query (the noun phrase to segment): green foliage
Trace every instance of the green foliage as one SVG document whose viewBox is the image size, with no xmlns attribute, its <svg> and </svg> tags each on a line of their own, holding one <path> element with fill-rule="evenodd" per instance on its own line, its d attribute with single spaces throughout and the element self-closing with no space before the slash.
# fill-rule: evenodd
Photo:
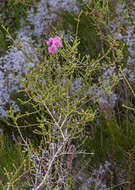
<svg viewBox="0 0 135 190">
<path fill-rule="evenodd" d="M 94 113 L 90 108 L 86 109 L 84 106 L 91 96 L 87 91 L 86 93 L 86 87 L 89 83 L 91 77 L 91 73 L 93 69 L 93 65 L 90 62 L 89 57 L 81 59 L 77 52 L 78 41 L 77 43 L 76 39 L 73 43 L 72 47 L 66 42 L 62 45 L 64 46 L 59 53 L 54 56 L 49 56 L 49 61 L 46 56 L 40 63 L 35 65 L 35 67 L 31 68 L 29 73 L 26 73 L 26 79 L 22 79 L 22 83 L 24 90 L 20 91 L 24 91 L 29 99 L 25 101 L 21 101 L 24 105 L 28 103 L 32 105 L 35 111 L 31 113 L 25 113 L 27 115 L 36 113 L 38 118 L 38 122 L 43 124 L 43 127 L 45 131 L 50 126 L 49 122 L 54 122 L 54 118 L 48 112 L 50 109 L 50 112 L 57 113 L 55 117 L 56 121 L 60 117 L 66 117 L 67 121 L 71 116 L 72 118 L 67 125 L 69 129 L 72 122 L 72 130 L 77 130 L 87 122 L 93 118 Z M 73 89 L 73 82 L 81 77 L 81 87 L 78 87 L 78 89 Z M 21 115 L 17 114 L 16 121 L 25 115 L 25 114 Z M 84 73 L 83 67 L 88 71 Z M 82 70 L 78 70 L 79 67 Z M 79 119 L 80 123 L 77 123 Z"/>
<path fill-rule="evenodd" d="M 101 74 L 102 69 L 101 65 L 97 64 L 102 59 L 102 55 L 97 59 L 92 59 L 88 56 L 81 57 L 78 51 L 78 46 L 80 43 L 75 37 L 75 39 L 68 41 L 63 40 L 63 47 L 60 48 L 55 55 L 49 55 L 45 46 L 43 51 L 39 48 L 34 50 L 34 52 L 41 56 L 40 62 L 35 63 L 33 67 L 28 67 L 28 72 L 25 73 L 25 78 L 21 77 L 22 88 L 20 91 L 21 93 L 26 94 L 26 100 L 20 97 L 19 101 L 23 106 L 28 105 L 33 109 L 25 109 L 20 112 L 16 114 L 11 108 L 9 116 L 12 126 L 16 127 L 23 142 L 29 149 L 33 154 L 33 149 L 31 149 L 31 145 L 25 141 L 26 136 L 24 137 L 22 132 L 22 128 L 27 128 L 31 127 L 32 131 L 31 132 L 41 136 L 44 140 L 42 145 L 40 147 L 41 150 L 44 143 L 45 145 L 45 150 L 50 152 L 51 155 L 50 145 L 54 144 L 56 148 L 55 152 L 54 157 L 57 156 L 54 161 L 57 163 L 60 163 L 59 157 L 58 155 L 67 150 L 68 144 L 72 143 L 73 139 L 79 139 L 84 138 L 83 134 L 86 125 L 94 119 L 95 115 L 95 109 L 93 105 L 92 100 L 94 97 L 90 90 L 90 87 L 93 83 L 93 74 L 96 70 Z M 56 169 L 52 163 L 53 170 L 51 174 L 52 178 L 58 178 L 59 174 L 59 165 Z M 108 67 L 108 55 L 106 54 L 104 61 L 104 67 Z M 114 86 L 117 81 L 117 77 L 110 80 L 110 85 Z M 34 116 L 34 124 L 31 120 L 27 120 L 28 117 L 32 118 Z M 33 170 L 36 174 L 37 167 L 35 165 Z M 37 152 L 38 156 L 41 156 L 38 150 Z M 115 61 L 119 62 L 116 56 Z M 97 87 L 102 88 L 102 85 Z M 42 175 L 42 179 L 44 179 L 43 174 Z M 44 56 L 41 54 L 44 52 Z M 53 177 L 56 175 L 58 177 Z M 52 182 L 47 182 L 51 184 Z M 50 169 L 47 170 L 50 172 Z"/>
<path fill-rule="evenodd" d="M 29 10 L 32 4 L 32 0 L 13 0 L 5 0 L 1 2 L 0 3 L 0 13 L 1 11 L 0 19 L 0 45 L 1 43 L 0 52 L 0 56 L 4 55 L 4 54 L 11 42 L 9 40 L 6 35 L 7 34 L 3 28 L 2 29 L 1 25 L 7 26 L 6 27 L 10 28 L 10 33 L 12 33 L 12 35 L 15 39 L 15 31 L 20 29 L 20 20 L 22 17 L 25 18 L 27 14 L 27 10 Z"/>
<path fill-rule="evenodd" d="M 15 140 L 18 141 L 18 144 L 14 142 L 13 142 L 12 138 L 8 136 L 3 132 L 1 130 L 0 139 L 0 158 L 1 162 L 0 167 L 0 187 L 3 189 L 7 189 L 8 185 L 8 183 L 11 183 L 14 188 L 15 183 L 18 187 L 22 187 L 21 186 L 26 183 L 23 180 L 27 173 L 28 175 L 28 165 L 27 158 L 28 158 L 25 153 L 22 152 L 21 138 L 20 141 L 20 143 L 18 139 Z M 21 176 L 23 177 L 20 177 Z"/>
<path fill-rule="evenodd" d="M 108 0 L 103 6 L 99 0 L 98 2 L 92 5 L 93 4 L 85 4 L 87 5 L 82 4 L 80 8 L 81 10 L 79 14 L 79 16 L 76 14 L 72 12 L 64 11 L 60 13 L 57 13 L 60 18 L 60 22 L 58 22 L 57 27 L 58 29 L 63 30 L 68 34 L 69 30 L 73 36 L 77 36 L 80 40 L 79 51 L 80 51 L 82 55 L 88 54 L 92 57 L 96 57 L 100 54 L 104 55 L 104 53 L 108 50 L 109 46 L 107 38 L 107 36 L 109 33 L 109 29 L 107 25 L 110 19 L 110 12 Z"/>
<path fill-rule="evenodd" d="M 9 0 L 7 6 L 7 8 L 9 12 L 9 18 L 12 19 L 12 22 L 10 23 L 9 24 L 11 28 L 14 28 L 18 30 L 20 27 L 20 19 L 25 16 L 26 16 L 26 11 L 30 8 L 31 4 L 31 0 L 25 1 L 26 0 L 21 1 L 17 0 Z M 14 23 L 13 21 L 14 19 Z"/>
</svg>

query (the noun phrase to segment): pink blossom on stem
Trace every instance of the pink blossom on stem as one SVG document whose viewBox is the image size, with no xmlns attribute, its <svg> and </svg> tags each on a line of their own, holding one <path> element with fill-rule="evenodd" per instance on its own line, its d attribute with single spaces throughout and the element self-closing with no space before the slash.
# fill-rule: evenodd
<svg viewBox="0 0 135 190">
<path fill-rule="evenodd" d="M 53 42 L 57 48 L 61 47 L 62 46 L 62 42 L 60 37 L 55 37 L 54 40 L 54 42 Z"/>
<path fill-rule="evenodd" d="M 57 47 L 54 45 L 53 45 L 49 47 L 48 48 L 49 53 L 55 54 L 57 50 Z"/>
<path fill-rule="evenodd" d="M 58 48 L 62 46 L 62 42 L 60 37 L 56 37 L 54 38 L 49 38 L 49 39 L 46 43 L 48 47 L 49 45 L 48 49 L 49 53 L 55 54 Z"/>
<path fill-rule="evenodd" d="M 54 39 L 52 38 L 48 38 L 50 39 L 46 42 L 47 46 L 49 46 L 53 45 L 53 43 Z"/>
</svg>

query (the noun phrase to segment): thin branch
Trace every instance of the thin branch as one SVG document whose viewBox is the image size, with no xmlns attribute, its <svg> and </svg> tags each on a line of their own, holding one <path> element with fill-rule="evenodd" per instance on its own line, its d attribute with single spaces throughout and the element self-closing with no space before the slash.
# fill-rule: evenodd
<svg viewBox="0 0 135 190">
<path fill-rule="evenodd" d="M 31 190 L 42 190 L 42 189 L 46 190 L 45 186 L 46 184 L 46 180 L 48 176 L 51 169 L 53 163 L 58 155 L 61 151 L 66 142 L 67 142 L 68 138 L 65 139 L 65 140 L 59 148 L 52 159 L 49 164 L 48 169 L 44 177 L 42 182 L 36 187 Z"/>
<path fill-rule="evenodd" d="M 57 127 L 59 127 L 58 123 L 49 109 L 45 102 L 43 102 L 43 104 L 45 107 L 47 111 L 50 115 L 54 122 Z"/>
<path fill-rule="evenodd" d="M 74 154 L 82 154 L 89 155 L 93 155 L 94 153 L 81 152 L 75 152 Z M 73 152 L 63 152 L 63 153 L 58 155 L 57 157 L 64 155 L 66 155 L 73 154 Z"/>
<path fill-rule="evenodd" d="M 106 190 L 110 190 L 116 187 L 118 187 L 125 184 L 130 184 L 130 182 L 126 181 L 128 182 L 124 182 L 117 185 L 115 185 L 111 187 L 104 189 Z"/>
</svg>

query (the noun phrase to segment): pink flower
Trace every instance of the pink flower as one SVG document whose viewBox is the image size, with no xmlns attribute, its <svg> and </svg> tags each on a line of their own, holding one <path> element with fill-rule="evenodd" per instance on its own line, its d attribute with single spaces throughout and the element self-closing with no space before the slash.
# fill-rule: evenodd
<svg viewBox="0 0 135 190">
<path fill-rule="evenodd" d="M 55 54 L 58 48 L 62 46 L 62 42 L 60 37 L 56 37 L 54 38 L 49 38 L 49 39 L 46 43 L 48 47 L 49 45 L 48 49 L 49 53 Z"/>
<path fill-rule="evenodd" d="M 48 38 L 50 39 L 46 42 L 47 46 L 49 46 L 53 45 L 53 43 L 54 39 L 52 38 Z"/>
<path fill-rule="evenodd" d="M 55 37 L 53 42 L 57 48 L 61 47 L 62 45 L 61 38 L 59 37 Z"/>
<path fill-rule="evenodd" d="M 57 50 L 57 47 L 54 45 L 53 45 L 49 47 L 48 48 L 49 53 L 55 54 Z"/>
</svg>

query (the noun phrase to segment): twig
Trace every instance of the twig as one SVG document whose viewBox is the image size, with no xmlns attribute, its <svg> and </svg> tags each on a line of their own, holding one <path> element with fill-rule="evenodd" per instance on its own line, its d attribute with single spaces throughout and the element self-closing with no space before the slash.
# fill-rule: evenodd
<svg viewBox="0 0 135 190">
<path fill-rule="evenodd" d="M 126 181 L 128 182 L 124 182 L 117 185 L 115 185 L 104 190 L 110 190 L 116 187 L 126 184 L 130 184 L 130 182 Z"/>
<path fill-rule="evenodd" d="M 45 186 L 46 184 L 46 180 L 48 176 L 53 163 L 56 158 L 61 151 L 66 142 L 67 142 L 68 138 L 65 138 L 64 142 L 62 144 L 59 148 L 50 162 L 49 167 L 48 165 L 48 169 L 45 176 L 44 177 L 42 182 L 36 187 L 31 190 L 42 190 L 42 189 L 46 190 Z"/>
<path fill-rule="evenodd" d="M 81 152 L 75 152 L 74 154 L 82 154 L 89 155 L 93 155 L 94 153 Z M 72 152 L 63 152 L 63 153 L 58 155 L 57 157 L 60 156 L 65 155 L 72 154 L 74 153 Z"/>
</svg>

